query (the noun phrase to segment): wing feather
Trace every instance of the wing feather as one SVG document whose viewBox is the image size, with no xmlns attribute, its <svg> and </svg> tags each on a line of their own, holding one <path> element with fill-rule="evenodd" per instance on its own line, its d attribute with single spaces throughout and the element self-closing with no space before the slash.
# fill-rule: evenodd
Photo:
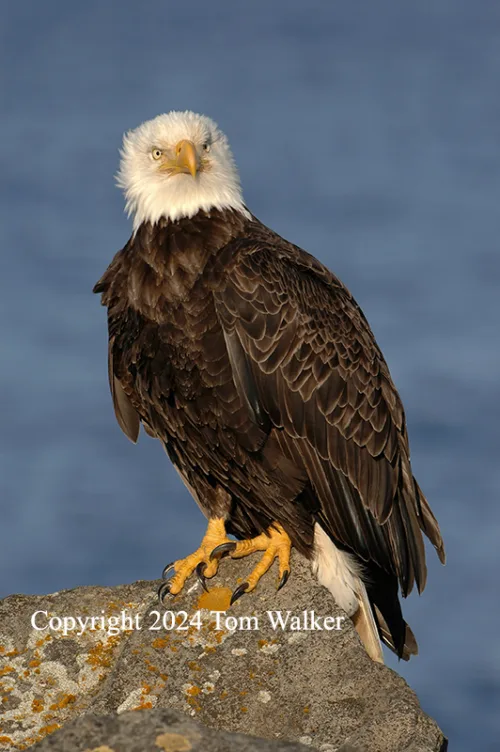
<svg viewBox="0 0 500 752">
<path fill-rule="evenodd" d="M 281 447 L 284 456 L 307 475 L 319 506 L 315 514 L 334 540 L 366 561 L 373 560 L 384 570 L 397 576 L 405 596 L 416 582 L 421 591 L 427 579 L 422 531 L 428 535 L 440 556 L 444 556 L 439 528 L 412 476 L 403 408 L 378 345 L 364 316 L 347 290 L 324 266 L 304 252 L 273 235 L 274 243 L 234 249 L 225 264 L 222 284 L 214 292 L 217 313 L 224 330 L 235 382 L 260 426 L 266 418 L 274 429 L 274 447 Z"/>
<path fill-rule="evenodd" d="M 134 443 L 136 443 L 139 435 L 140 427 L 140 420 L 138 414 L 132 405 L 122 386 L 114 373 L 113 360 L 113 353 L 114 339 L 112 336 L 109 341 L 108 350 L 108 370 L 109 384 L 115 413 L 118 423 L 127 437 Z"/>
</svg>

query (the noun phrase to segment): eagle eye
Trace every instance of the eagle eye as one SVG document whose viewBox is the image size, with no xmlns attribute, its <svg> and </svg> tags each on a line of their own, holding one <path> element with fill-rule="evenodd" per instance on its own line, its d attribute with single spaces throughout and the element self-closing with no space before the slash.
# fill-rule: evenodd
<svg viewBox="0 0 500 752">
<path fill-rule="evenodd" d="M 151 152 L 153 159 L 157 160 L 160 159 L 163 153 L 159 148 L 155 147 L 154 147 Z"/>
<path fill-rule="evenodd" d="M 202 147 L 205 152 L 209 152 L 210 150 L 210 144 L 207 142 L 205 142 Z"/>
</svg>

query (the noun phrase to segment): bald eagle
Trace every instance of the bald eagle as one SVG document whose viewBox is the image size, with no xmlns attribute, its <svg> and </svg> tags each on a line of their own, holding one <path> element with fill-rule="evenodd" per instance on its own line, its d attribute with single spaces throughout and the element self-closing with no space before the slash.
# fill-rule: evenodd
<svg viewBox="0 0 500 752">
<path fill-rule="evenodd" d="M 445 555 L 438 524 L 412 473 L 404 410 L 383 356 L 362 311 L 342 282 L 315 258 L 266 227 L 246 207 L 228 140 L 211 119 L 191 112 L 169 112 L 147 122 L 124 136 L 118 180 L 133 218 L 133 234 L 94 287 L 108 311 L 110 389 L 118 424 L 134 443 L 142 425 L 148 434 L 160 440 L 182 479 L 208 520 L 207 531 L 197 551 L 167 567 L 159 598 L 179 593 L 195 569 L 203 584 L 216 574 L 220 556 L 241 557 L 259 550 L 263 558 L 234 592 L 232 601 L 253 590 L 276 558 L 279 565 L 279 588 L 285 584 L 290 573 L 290 551 L 292 546 L 310 560 L 319 580 L 352 619 L 371 658 L 382 662 L 381 640 L 405 660 L 418 651 L 415 638 L 403 618 L 398 593 L 406 597 L 415 583 L 420 593 L 427 582 L 423 533 L 430 539 L 443 563 Z"/>
</svg>

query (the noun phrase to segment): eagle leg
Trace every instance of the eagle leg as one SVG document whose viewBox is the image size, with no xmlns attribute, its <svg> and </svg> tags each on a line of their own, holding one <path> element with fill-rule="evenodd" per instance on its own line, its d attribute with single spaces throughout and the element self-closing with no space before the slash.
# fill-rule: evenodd
<svg viewBox="0 0 500 752">
<path fill-rule="evenodd" d="M 217 560 L 220 554 L 229 553 L 232 558 L 240 558 L 259 551 L 265 551 L 260 561 L 247 578 L 232 594 L 231 605 L 244 594 L 254 590 L 260 579 L 269 569 L 276 558 L 278 558 L 279 566 L 279 580 L 278 590 L 286 584 L 290 573 L 290 563 L 291 539 L 280 524 L 275 522 L 267 531 L 254 538 L 235 542 L 229 542 L 221 545 L 212 551 L 211 560 Z"/>
<path fill-rule="evenodd" d="M 195 570 L 199 580 L 206 590 L 205 578 L 211 578 L 217 573 L 220 557 L 211 559 L 210 554 L 215 548 L 228 541 L 225 528 L 225 518 L 214 518 L 209 520 L 206 532 L 198 549 L 193 553 L 165 567 L 162 576 L 165 580 L 173 569 L 176 574 L 167 582 L 163 582 L 157 592 L 161 603 L 165 594 L 177 595 L 182 589 L 186 581 Z"/>
</svg>

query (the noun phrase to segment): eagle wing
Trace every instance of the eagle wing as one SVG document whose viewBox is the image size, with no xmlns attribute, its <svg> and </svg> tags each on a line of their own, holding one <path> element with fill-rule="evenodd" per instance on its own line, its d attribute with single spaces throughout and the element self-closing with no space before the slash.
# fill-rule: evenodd
<svg viewBox="0 0 500 752">
<path fill-rule="evenodd" d="M 284 455 L 304 468 L 318 504 L 315 514 L 317 521 L 340 546 L 355 553 L 364 561 L 373 562 L 398 578 L 404 596 L 411 590 L 415 581 L 420 592 L 425 587 L 426 569 L 422 531 L 426 533 L 444 562 L 444 551 L 438 525 L 411 472 L 404 411 L 387 366 L 362 311 L 342 283 L 312 256 L 273 235 L 272 242 L 239 241 L 228 246 L 220 257 L 220 284 L 214 293 L 217 313 L 223 328 L 236 386 L 257 425 L 269 426 Z"/>
<path fill-rule="evenodd" d="M 140 427 L 140 419 L 138 414 L 132 405 L 120 382 L 115 373 L 113 360 L 114 340 L 113 336 L 109 338 L 108 349 L 108 371 L 109 385 L 113 403 L 116 418 L 125 435 L 134 443 L 136 443 L 139 435 Z"/>
</svg>

